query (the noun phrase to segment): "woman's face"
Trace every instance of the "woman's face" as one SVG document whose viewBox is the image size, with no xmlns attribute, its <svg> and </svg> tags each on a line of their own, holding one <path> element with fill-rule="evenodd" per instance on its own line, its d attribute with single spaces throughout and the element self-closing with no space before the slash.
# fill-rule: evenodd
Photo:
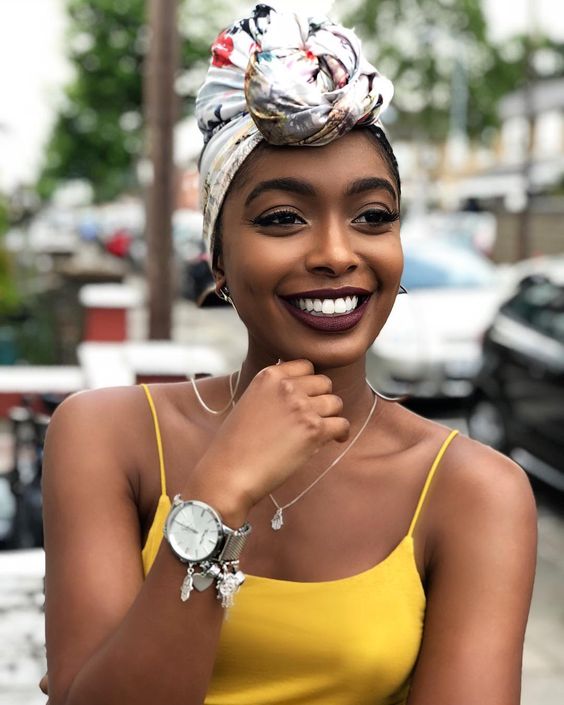
<svg viewBox="0 0 564 705">
<path fill-rule="evenodd" d="M 387 165 L 373 141 L 364 131 L 353 131 L 326 146 L 302 148 L 282 147 L 260 149 L 233 185 L 225 201 L 222 216 L 222 253 L 218 262 L 218 276 L 224 276 L 238 312 L 249 332 L 250 354 L 258 355 L 261 362 L 307 358 L 320 370 L 350 365 L 362 357 L 385 323 L 397 295 L 403 264 L 399 233 L 399 205 L 396 187 Z"/>
</svg>

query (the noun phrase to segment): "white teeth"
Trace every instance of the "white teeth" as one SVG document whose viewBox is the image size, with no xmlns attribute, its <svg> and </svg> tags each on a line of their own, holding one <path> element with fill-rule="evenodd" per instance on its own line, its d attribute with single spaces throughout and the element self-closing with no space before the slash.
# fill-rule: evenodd
<svg viewBox="0 0 564 705">
<path fill-rule="evenodd" d="M 303 311 L 309 312 L 313 315 L 342 315 L 350 312 L 358 306 L 358 296 L 348 296 L 335 299 L 322 299 L 300 298 L 294 300 L 294 305 Z"/>
<path fill-rule="evenodd" d="M 341 298 L 335 300 L 334 305 L 334 312 L 338 314 L 346 313 L 347 309 L 345 299 Z"/>
</svg>

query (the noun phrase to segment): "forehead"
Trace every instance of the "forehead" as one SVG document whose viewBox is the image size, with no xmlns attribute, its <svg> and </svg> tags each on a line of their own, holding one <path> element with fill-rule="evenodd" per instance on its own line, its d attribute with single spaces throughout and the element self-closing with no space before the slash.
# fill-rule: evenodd
<svg viewBox="0 0 564 705">
<path fill-rule="evenodd" d="M 390 172 L 389 166 L 372 137 L 367 134 L 365 130 L 354 130 L 324 146 L 278 147 L 262 143 L 247 159 L 236 176 L 232 185 L 231 194 L 234 198 L 238 194 L 242 196 L 251 191 L 257 183 L 269 179 L 290 177 L 310 182 L 315 187 L 325 187 L 330 186 L 333 191 L 345 190 L 350 183 L 359 179 L 375 177 L 384 178 L 391 182 L 396 193 L 395 180 Z"/>
</svg>

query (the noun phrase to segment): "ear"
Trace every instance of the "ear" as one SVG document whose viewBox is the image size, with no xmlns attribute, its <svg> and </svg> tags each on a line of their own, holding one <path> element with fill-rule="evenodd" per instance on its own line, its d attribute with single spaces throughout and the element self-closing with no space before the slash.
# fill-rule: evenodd
<svg viewBox="0 0 564 705">
<path fill-rule="evenodd" d="M 213 269 L 213 275 L 215 283 L 216 289 L 218 290 L 226 284 L 226 278 L 224 268 L 222 255 L 219 255 Z"/>
</svg>

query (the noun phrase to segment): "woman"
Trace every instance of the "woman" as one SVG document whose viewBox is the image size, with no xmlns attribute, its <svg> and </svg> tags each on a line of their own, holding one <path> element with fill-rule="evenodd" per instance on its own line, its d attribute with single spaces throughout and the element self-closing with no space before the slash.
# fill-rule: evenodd
<svg viewBox="0 0 564 705">
<path fill-rule="evenodd" d="M 58 410 L 48 431 L 44 488 L 47 561 L 47 644 L 51 705 L 311 704 L 518 705 L 522 649 L 535 565 L 535 507 L 528 482 L 521 470 L 505 457 L 375 394 L 365 380 L 365 354 L 389 315 L 400 286 L 402 255 L 399 236 L 400 184 L 394 157 L 377 119 L 391 97 L 391 84 L 361 57 L 356 35 L 327 21 L 309 20 L 259 4 L 250 16 L 220 35 L 196 110 L 207 141 L 201 161 L 205 229 L 218 293 L 233 302 L 248 331 L 248 352 L 239 374 L 199 382 L 99 390 L 71 397 Z"/>
</svg>

